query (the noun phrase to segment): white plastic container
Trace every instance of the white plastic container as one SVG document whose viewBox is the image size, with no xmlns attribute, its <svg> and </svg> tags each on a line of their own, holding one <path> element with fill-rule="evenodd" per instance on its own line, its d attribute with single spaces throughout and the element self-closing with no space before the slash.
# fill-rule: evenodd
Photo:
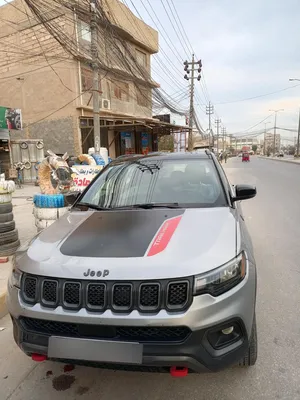
<svg viewBox="0 0 300 400">
<path fill-rule="evenodd" d="M 105 163 L 106 166 L 108 163 L 108 152 L 107 148 L 101 147 L 100 150 L 100 154 L 102 157 Z"/>
</svg>

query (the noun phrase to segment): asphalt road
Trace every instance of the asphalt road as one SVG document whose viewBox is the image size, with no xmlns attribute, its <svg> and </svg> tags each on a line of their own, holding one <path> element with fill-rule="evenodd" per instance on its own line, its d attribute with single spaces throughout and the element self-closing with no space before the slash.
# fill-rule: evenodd
<svg viewBox="0 0 300 400">
<path fill-rule="evenodd" d="M 256 184 L 258 191 L 257 197 L 244 203 L 243 209 L 253 241 L 258 267 L 258 294 L 257 311 L 259 346 L 259 358 L 256 366 L 250 369 L 233 368 L 220 373 L 199 375 L 193 373 L 182 379 L 175 379 L 166 374 L 148 374 L 105 371 L 90 368 L 78 367 L 71 371 L 64 371 L 64 365 L 47 362 L 40 364 L 35 364 L 20 352 L 13 343 L 11 326 L 8 316 L 0 321 L 0 326 L 7 329 L 0 331 L 0 399 L 21 400 L 74 400 L 78 399 L 125 400 L 163 399 L 212 400 L 258 400 L 263 399 L 300 400 L 300 288 L 300 248 L 299 244 L 300 232 L 300 166 L 252 157 L 250 163 L 242 163 L 240 158 L 230 159 L 225 166 L 230 182 Z"/>
</svg>

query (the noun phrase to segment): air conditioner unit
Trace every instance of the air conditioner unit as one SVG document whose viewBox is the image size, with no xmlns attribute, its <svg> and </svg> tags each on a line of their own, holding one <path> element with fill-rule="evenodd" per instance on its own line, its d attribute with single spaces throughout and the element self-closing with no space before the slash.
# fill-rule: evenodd
<svg viewBox="0 0 300 400">
<path fill-rule="evenodd" d="M 103 109 L 110 110 L 111 106 L 110 104 L 110 100 L 106 99 L 102 99 L 102 106 L 101 108 Z"/>
</svg>

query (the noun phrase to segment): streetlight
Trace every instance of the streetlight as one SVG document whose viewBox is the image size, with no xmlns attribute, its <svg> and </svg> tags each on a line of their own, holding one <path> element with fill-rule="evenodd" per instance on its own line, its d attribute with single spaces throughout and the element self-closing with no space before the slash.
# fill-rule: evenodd
<svg viewBox="0 0 300 400">
<path fill-rule="evenodd" d="M 274 144 L 273 142 L 274 149 L 273 154 L 275 157 L 276 143 L 276 130 L 277 114 L 279 112 L 284 111 L 284 109 L 280 109 L 276 110 L 270 109 L 272 110 L 268 110 L 275 113 L 274 128 Z"/>
</svg>

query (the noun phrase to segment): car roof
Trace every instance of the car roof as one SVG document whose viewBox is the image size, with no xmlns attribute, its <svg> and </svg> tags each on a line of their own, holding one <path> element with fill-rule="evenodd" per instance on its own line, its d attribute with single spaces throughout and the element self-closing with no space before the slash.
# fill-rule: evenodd
<svg viewBox="0 0 300 400">
<path fill-rule="evenodd" d="M 124 162 L 129 162 L 133 160 L 140 159 L 163 160 L 171 160 L 196 159 L 206 159 L 211 158 L 212 154 L 209 150 L 198 150 L 191 152 L 176 152 L 172 153 L 160 152 L 153 152 L 146 155 L 131 155 L 119 157 L 114 160 L 113 163 Z"/>
</svg>

